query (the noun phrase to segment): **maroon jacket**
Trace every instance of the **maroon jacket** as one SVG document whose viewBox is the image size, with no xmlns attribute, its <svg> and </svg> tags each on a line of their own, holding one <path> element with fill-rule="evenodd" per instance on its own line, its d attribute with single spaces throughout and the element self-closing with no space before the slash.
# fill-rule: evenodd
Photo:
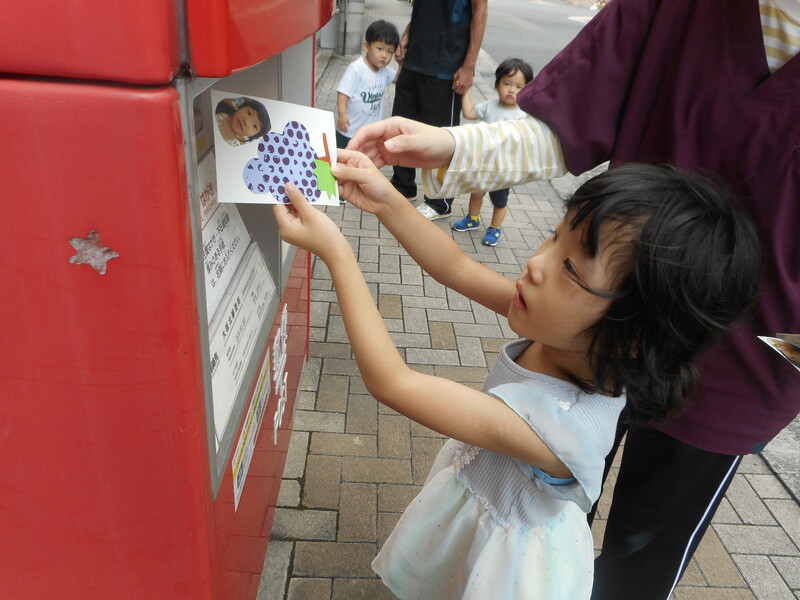
<svg viewBox="0 0 800 600">
<path fill-rule="evenodd" d="M 729 454 L 756 453 L 800 412 L 800 376 L 790 364 L 755 337 L 783 332 L 800 332 L 800 88 L 800 54 L 771 76 L 766 61 L 757 0 L 612 0 L 582 31 L 517 97 L 523 110 L 551 125 L 561 142 L 568 171 L 578 174 L 605 161 L 671 163 L 685 169 L 722 175 L 745 206 L 761 233 L 766 263 L 757 312 L 702 359 L 700 392 L 680 417 L 658 428 L 679 440 L 706 450 Z"/>
</svg>

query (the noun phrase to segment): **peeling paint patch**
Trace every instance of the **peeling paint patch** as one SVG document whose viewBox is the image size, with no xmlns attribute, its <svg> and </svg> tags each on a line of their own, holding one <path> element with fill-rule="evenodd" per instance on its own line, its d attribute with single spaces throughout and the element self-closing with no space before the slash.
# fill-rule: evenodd
<svg viewBox="0 0 800 600">
<path fill-rule="evenodd" d="M 119 257 L 119 254 L 115 251 L 103 246 L 100 242 L 100 236 L 95 228 L 89 232 L 85 238 L 74 237 L 69 240 L 70 245 L 76 250 L 76 254 L 68 259 L 71 264 L 87 264 L 91 266 L 101 275 L 105 274 L 107 267 L 107 262 L 111 259 Z"/>
</svg>

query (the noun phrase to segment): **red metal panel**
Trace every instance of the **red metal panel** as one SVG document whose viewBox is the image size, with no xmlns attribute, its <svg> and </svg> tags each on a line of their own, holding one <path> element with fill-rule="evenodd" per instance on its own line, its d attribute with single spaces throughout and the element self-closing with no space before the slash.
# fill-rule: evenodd
<svg viewBox="0 0 800 600">
<path fill-rule="evenodd" d="M 0 22 L 0 72 L 91 79 L 111 80 L 139 84 L 165 84 L 171 80 L 178 68 L 178 30 L 175 0 L 87 0 L 54 2 L 50 0 L 3 0 Z"/>
<path fill-rule="evenodd" d="M 163 598 L 200 600 L 213 597 L 218 569 L 212 521 L 197 309 L 178 98 L 173 88 L 141 89 L 0 79 L 0 113 L 9 116 L 0 130 L 0 179 L 3 183 L 3 217 L 0 221 L 0 330 L 4 333 L 0 353 L 0 481 L 3 487 L 0 516 L 0 597 L 12 599 L 66 598 L 132 600 Z M 71 238 L 84 236 L 97 229 L 102 244 L 118 253 L 102 276 L 87 264 L 71 264 Z"/>
<path fill-rule="evenodd" d="M 186 0 L 192 69 L 200 76 L 223 77 L 276 55 L 313 34 L 325 25 L 334 14 L 335 0 L 217 0 Z"/>
<path fill-rule="evenodd" d="M 274 428 L 273 417 L 277 403 L 274 384 L 268 401 L 238 510 L 234 510 L 232 471 L 229 463 L 223 477 L 219 493 L 214 503 L 217 538 L 220 555 L 222 589 L 221 600 L 251 600 L 255 599 L 266 553 L 291 434 L 291 422 L 303 367 L 307 358 L 309 327 L 308 313 L 310 304 L 308 271 L 311 263 L 309 252 L 298 250 L 272 326 L 267 348 L 272 348 L 272 343 L 280 326 L 282 306 L 287 305 L 287 401 L 283 421 L 278 432 L 278 444 L 274 445 Z"/>
</svg>

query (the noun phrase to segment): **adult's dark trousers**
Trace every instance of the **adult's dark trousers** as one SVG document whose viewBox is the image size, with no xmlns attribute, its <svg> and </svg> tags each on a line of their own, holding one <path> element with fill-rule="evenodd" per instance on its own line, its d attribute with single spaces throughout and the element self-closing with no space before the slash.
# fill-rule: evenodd
<svg viewBox="0 0 800 600">
<path fill-rule="evenodd" d="M 459 125 L 463 97 L 452 90 L 452 80 L 446 80 L 416 72 L 405 67 L 401 69 L 396 84 L 392 115 L 404 117 L 435 126 L 450 126 Z M 397 190 L 407 197 L 415 197 L 417 192 L 415 168 L 395 166 L 391 182 Z M 432 206 L 441 214 L 451 211 L 452 198 L 442 199 L 430 199 L 426 196 L 424 201 Z"/>
<path fill-rule="evenodd" d="M 668 600 L 703 536 L 743 457 L 708 452 L 679 441 L 657 430 L 649 429 L 627 430 L 618 477 L 606 526 L 601 554 L 596 559 L 592 600 Z M 615 446 L 607 459 L 607 472 L 626 428 L 618 428 Z"/>
</svg>

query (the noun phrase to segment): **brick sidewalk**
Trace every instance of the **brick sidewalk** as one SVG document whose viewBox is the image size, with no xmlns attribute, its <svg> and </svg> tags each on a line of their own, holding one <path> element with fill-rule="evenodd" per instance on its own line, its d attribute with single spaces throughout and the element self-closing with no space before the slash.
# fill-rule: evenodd
<svg viewBox="0 0 800 600">
<path fill-rule="evenodd" d="M 371 571 L 370 563 L 407 504 L 418 491 L 444 438 L 376 403 L 366 391 L 353 361 L 328 271 L 322 261 L 315 261 L 311 286 L 311 348 L 294 414 L 293 434 L 258 600 L 381 600 L 394 598 Z M 382 315 L 402 355 L 413 368 L 480 387 L 502 344 L 515 337 L 503 318 L 451 292 L 425 275 L 374 217 L 347 205 L 327 210 L 351 242 Z M 797 600 L 800 596 L 800 513 L 796 500 L 760 457 L 750 456 L 744 462 L 674 597 L 678 600 Z M 512 188 L 503 237 L 495 248 L 480 246 L 481 235 L 451 232 L 449 223 L 465 214 L 467 197 L 455 200 L 452 219 L 436 222 L 453 236 L 470 256 L 513 278 L 561 215 L 561 195 L 571 184 L 570 178 L 556 182 L 535 182 Z M 335 111 L 336 85 L 353 56 L 343 57 L 324 52 L 318 58 L 317 107 Z M 364 26 L 379 17 L 394 22 L 402 33 L 411 12 L 406 0 L 367 0 Z M 482 51 L 477 68 L 474 96 L 476 103 L 493 94 L 493 72 L 497 62 Z M 598 547 L 611 494 L 607 487 L 593 528 Z M 491 217 L 491 203 L 485 201 L 483 219 Z M 388 114 L 392 106 L 392 87 L 384 105 Z"/>
</svg>

